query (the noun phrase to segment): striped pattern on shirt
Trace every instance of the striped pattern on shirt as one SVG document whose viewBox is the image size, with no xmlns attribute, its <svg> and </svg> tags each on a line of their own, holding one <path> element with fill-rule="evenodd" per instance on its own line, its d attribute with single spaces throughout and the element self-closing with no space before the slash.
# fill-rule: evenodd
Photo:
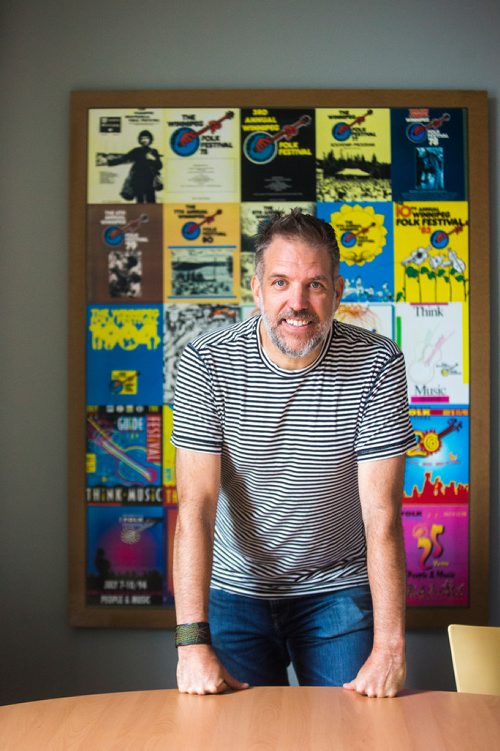
<svg viewBox="0 0 500 751">
<path fill-rule="evenodd" d="M 221 455 L 221 483 L 216 520 L 212 587 L 263 598 L 285 597 L 326 592 L 367 583 L 366 546 L 357 481 L 357 462 L 403 455 L 415 442 L 409 419 L 405 367 L 402 353 L 391 339 L 336 321 L 316 361 L 303 370 L 282 370 L 269 360 L 261 348 L 258 327 L 260 318 L 252 318 L 229 328 L 200 336 L 186 347 L 178 368 L 175 398 L 173 444 L 178 447 Z"/>
</svg>

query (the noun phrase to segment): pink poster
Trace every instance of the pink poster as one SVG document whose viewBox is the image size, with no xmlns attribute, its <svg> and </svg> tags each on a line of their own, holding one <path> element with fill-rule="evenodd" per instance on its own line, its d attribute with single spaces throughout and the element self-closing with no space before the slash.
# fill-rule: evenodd
<svg viewBox="0 0 500 751">
<path fill-rule="evenodd" d="M 407 566 L 407 605 L 411 607 L 416 606 L 467 606 L 469 594 L 468 589 L 468 504 L 404 504 L 402 514 Z"/>
</svg>

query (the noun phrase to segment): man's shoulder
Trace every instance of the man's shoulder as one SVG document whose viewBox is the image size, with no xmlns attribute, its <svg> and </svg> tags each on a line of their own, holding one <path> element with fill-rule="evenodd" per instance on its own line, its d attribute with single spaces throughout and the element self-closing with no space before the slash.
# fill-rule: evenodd
<svg viewBox="0 0 500 751">
<path fill-rule="evenodd" d="M 190 343 L 191 347 L 201 354 L 202 353 L 215 352 L 228 346 L 236 347 L 244 344 L 255 336 L 257 321 L 256 316 L 235 324 L 231 324 L 215 331 L 210 331 L 196 336 Z"/>
<path fill-rule="evenodd" d="M 332 341 L 336 343 L 337 350 L 344 345 L 347 350 L 353 349 L 365 355 L 369 353 L 384 355 L 389 359 L 403 355 L 397 344 L 390 338 L 378 333 L 350 324 L 335 320 L 335 334 Z"/>
</svg>

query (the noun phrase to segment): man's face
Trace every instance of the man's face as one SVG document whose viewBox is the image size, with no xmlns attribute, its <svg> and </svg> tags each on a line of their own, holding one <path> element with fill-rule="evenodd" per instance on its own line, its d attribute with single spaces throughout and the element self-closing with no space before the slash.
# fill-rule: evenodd
<svg viewBox="0 0 500 751">
<path fill-rule="evenodd" d="M 141 135 L 139 139 L 140 144 L 143 146 L 149 146 L 151 143 L 151 138 L 147 135 Z"/>
<path fill-rule="evenodd" d="M 254 299 L 262 314 L 261 336 L 265 351 L 278 366 L 290 369 L 304 368 L 315 359 L 330 331 L 333 316 L 340 302 L 344 285 L 342 277 L 333 280 L 331 258 L 325 247 L 317 248 L 306 243 L 302 239 L 277 236 L 264 252 L 261 278 L 254 276 L 252 280 L 252 288 Z"/>
</svg>

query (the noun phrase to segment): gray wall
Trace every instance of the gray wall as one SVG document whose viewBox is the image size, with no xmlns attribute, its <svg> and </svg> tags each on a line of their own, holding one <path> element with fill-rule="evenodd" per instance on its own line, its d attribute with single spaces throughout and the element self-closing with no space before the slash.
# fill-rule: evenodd
<svg viewBox="0 0 500 751">
<path fill-rule="evenodd" d="M 492 456 L 498 455 L 498 225 L 497 192 L 500 4 L 495 0 L 356 1 L 336 0 L 269 0 L 174 3 L 170 0 L 45 0 L 3 0 L 1 71 L 1 253 L 2 393 L 0 544 L 0 703 L 79 693 L 169 687 L 176 685 L 172 632 L 142 631 L 71 630 L 66 621 L 67 552 L 66 469 L 66 381 L 68 193 L 68 92 L 80 89 L 211 88 L 426 88 L 487 89 L 491 98 L 492 234 L 493 419 Z M 446 635 L 437 631 L 409 634 L 409 687 L 454 689 Z M 498 535 L 499 531 L 498 466 L 495 460 L 492 477 L 491 623 L 500 624 Z"/>
</svg>

